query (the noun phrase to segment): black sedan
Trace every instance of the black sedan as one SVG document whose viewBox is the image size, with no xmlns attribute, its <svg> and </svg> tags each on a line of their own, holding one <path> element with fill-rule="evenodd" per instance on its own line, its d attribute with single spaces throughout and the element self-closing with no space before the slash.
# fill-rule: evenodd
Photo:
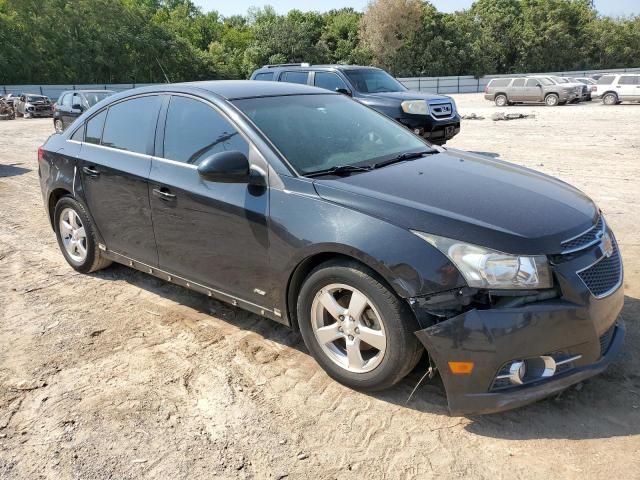
<svg viewBox="0 0 640 480">
<path fill-rule="evenodd" d="M 70 91 L 63 91 L 60 95 L 55 105 L 53 113 L 54 129 L 59 133 L 63 131 L 77 118 L 86 110 L 114 93 L 112 90 L 74 90 Z"/>
<path fill-rule="evenodd" d="M 89 109 L 62 134 L 52 135 L 39 151 L 39 170 L 44 202 L 63 255 L 74 269 L 87 274 L 117 262 L 243 308 L 300 330 L 309 351 L 331 377 L 353 388 L 370 391 L 391 387 L 414 368 L 426 348 L 430 362 L 442 375 L 451 413 L 493 412 L 533 402 L 602 371 L 621 349 L 625 327 L 617 319 L 623 303 L 622 262 L 616 241 L 600 209 L 580 191 L 556 179 L 501 161 L 460 151 L 433 146 L 389 118 L 345 96 L 308 86 L 271 82 L 220 81 L 148 87 L 117 94 Z"/>
</svg>

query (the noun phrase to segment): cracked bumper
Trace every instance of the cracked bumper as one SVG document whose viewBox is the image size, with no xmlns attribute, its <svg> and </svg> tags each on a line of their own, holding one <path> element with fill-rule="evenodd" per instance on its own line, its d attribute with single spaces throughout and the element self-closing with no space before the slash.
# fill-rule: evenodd
<svg viewBox="0 0 640 480">
<path fill-rule="evenodd" d="M 520 407 L 556 393 L 604 370 L 622 349 L 625 332 L 624 324 L 616 322 L 624 301 L 624 290 L 620 288 L 605 299 L 586 298 L 586 303 L 580 304 L 561 299 L 546 301 L 515 308 L 472 310 L 429 327 L 415 332 L 437 365 L 446 389 L 449 408 L 452 415 L 491 413 Z M 490 390 L 496 375 L 504 364 L 513 360 L 540 356 L 553 352 L 565 352 L 570 355 L 581 355 L 572 368 L 549 378 L 500 390 Z M 448 361 L 474 362 L 474 369 L 469 375 L 455 375 L 449 370 Z M 612 333 L 609 345 L 601 348 L 601 340 L 607 332 Z"/>
</svg>

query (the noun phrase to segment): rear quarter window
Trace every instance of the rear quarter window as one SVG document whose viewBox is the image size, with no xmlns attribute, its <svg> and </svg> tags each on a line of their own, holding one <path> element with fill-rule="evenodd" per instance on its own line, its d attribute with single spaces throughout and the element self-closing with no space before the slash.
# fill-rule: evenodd
<svg viewBox="0 0 640 480">
<path fill-rule="evenodd" d="M 604 76 L 600 78 L 597 82 L 598 85 L 607 85 L 612 84 L 615 78 L 615 76 L 611 75 L 607 76 Z"/>
<path fill-rule="evenodd" d="M 273 80 L 274 74 L 273 72 L 267 72 L 263 73 L 257 73 L 254 78 L 254 80 L 271 81 Z"/>
<path fill-rule="evenodd" d="M 509 85 L 512 79 L 510 78 L 504 78 L 502 79 L 494 79 L 490 81 L 489 86 L 492 87 L 505 87 Z"/>
<path fill-rule="evenodd" d="M 107 112 L 107 110 L 105 109 L 88 120 L 86 126 L 85 143 L 100 144 L 101 139 L 105 120 Z M 78 130 L 82 132 L 82 128 Z"/>
</svg>

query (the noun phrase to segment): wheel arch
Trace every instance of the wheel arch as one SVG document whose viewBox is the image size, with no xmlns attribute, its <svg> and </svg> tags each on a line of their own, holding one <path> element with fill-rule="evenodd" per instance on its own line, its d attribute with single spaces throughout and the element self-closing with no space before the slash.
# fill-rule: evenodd
<svg viewBox="0 0 640 480">
<path fill-rule="evenodd" d="M 378 281 L 399 297 L 403 298 L 402 292 L 399 292 L 397 288 L 394 288 L 383 272 L 383 268 L 364 254 L 342 252 L 336 249 L 331 251 L 324 251 L 311 254 L 304 258 L 296 265 L 291 274 L 287 283 L 286 294 L 286 313 L 289 325 L 294 330 L 298 332 L 299 328 L 297 314 L 297 301 L 300 290 L 305 280 L 314 269 L 320 265 L 332 261 L 340 261 L 345 263 L 354 262 L 363 266 L 372 271 Z"/>
<path fill-rule="evenodd" d="M 54 189 L 50 192 L 47 204 L 47 210 L 50 222 L 52 229 L 55 229 L 54 222 L 55 207 L 59 200 L 65 196 L 69 196 L 73 197 L 73 194 L 66 188 L 59 187 Z"/>
<path fill-rule="evenodd" d="M 509 97 L 506 92 L 498 91 L 500 92 L 496 92 L 493 97 L 493 98 L 495 102 L 496 97 L 500 96 L 498 95 L 503 95 L 507 100 L 508 101 L 509 101 Z"/>
</svg>

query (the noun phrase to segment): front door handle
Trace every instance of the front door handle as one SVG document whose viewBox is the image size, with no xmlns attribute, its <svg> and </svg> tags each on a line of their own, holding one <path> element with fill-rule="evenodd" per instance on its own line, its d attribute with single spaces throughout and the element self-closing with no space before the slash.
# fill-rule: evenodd
<svg viewBox="0 0 640 480">
<path fill-rule="evenodd" d="M 163 188 L 164 189 L 153 189 L 152 191 L 153 195 L 163 200 L 168 201 L 172 200 L 176 198 L 176 194 L 171 194 L 168 190 Z"/>
<path fill-rule="evenodd" d="M 93 167 L 89 167 L 85 166 L 82 170 L 87 175 L 94 178 L 99 176 L 100 174 L 100 172 Z"/>
</svg>

